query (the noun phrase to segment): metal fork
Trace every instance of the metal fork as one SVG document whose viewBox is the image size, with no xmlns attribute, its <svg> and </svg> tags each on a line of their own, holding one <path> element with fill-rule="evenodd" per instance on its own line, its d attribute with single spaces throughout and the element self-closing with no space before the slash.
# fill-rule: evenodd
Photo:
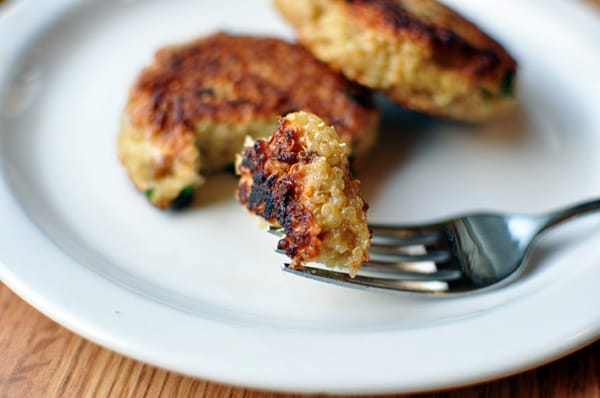
<svg viewBox="0 0 600 398">
<path fill-rule="evenodd" d="M 435 294 L 462 293 L 478 290 L 511 280 L 522 269 L 532 243 L 546 230 L 569 219 L 600 209 L 600 198 L 544 214 L 532 215 L 489 213 L 475 213 L 426 225 L 402 226 L 370 225 L 372 232 L 370 260 L 364 263 L 355 277 L 351 277 L 346 273 L 314 264 L 293 268 L 288 264 L 284 264 L 282 269 L 287 272 L 316 280 L 354 288 Z M 280 236 L 284 231 L 280 228 L 270 228 L 270 232 Z"/>
</svg>

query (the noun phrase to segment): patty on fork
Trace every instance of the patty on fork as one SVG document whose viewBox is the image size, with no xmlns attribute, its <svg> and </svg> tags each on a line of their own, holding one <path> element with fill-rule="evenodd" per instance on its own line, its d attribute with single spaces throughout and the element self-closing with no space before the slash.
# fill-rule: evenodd
<svg viewBox="0 0 600 398">
<path fill-rule="evenodd" d="M 217 33 L 184 45 L 163 48 L 157 52 L 153 63 L 144 69 L 131 87 L 117 142 L 119 157 L 135 187 L 146 194 L 151 203 L 160 208 L 187 203 L 197 187 L 204 183 L 204 175 L 220 170 L 233 163 L 235 155 L 241 150 L 245 136 L 256 138 L 269 134 L 276 125 L 277 117 L 292 111 L 305 110 L 315 113 L 337 129 L 349 152 L 358 157 L 362 156 L 374 143 L 378 118 L 378 111 L 369 90 L 350 82 L 339 73 L 332 70 L 301 46 L 273 38 L 229 35 L 224 33 Z"/>
<path fill-rule="evenodd" d="M 434 0 L 273 0 L 281 13 L 295 28 L 300 42 L 312 51 L 316 57 L 344 73 L 349 79 L 382 91 L 393 100 L 408 108 L 440 116 L 467 121 L 481 121 L 500 113 L 513 103 L 517 63 L 501 45 L 459 14 Z"/>
<path fill-rule="evenodd" d="M 244 150 L 235 167 L 240 177 L 237 197 L 249 212 L 263 218 L 270 224 L 283 228 L 285 235 L 278 243 L 278 248 L 286 253 L 292 260 L 292 266 L 299 266 L 306 262 L 320 262 L 326 265 L 348 269 L 351 276 L 355 275 L 359 268 L 369 257 L 370 233 L 367 221 L 367 204 L 360 194 L 360 182 L 351 176 L 345 146 L 334 129 L 312 113 L 298 112 L 287 115 L 279 121 L 278 127 L 269 138 L 260 139 Z"/>
</svg>

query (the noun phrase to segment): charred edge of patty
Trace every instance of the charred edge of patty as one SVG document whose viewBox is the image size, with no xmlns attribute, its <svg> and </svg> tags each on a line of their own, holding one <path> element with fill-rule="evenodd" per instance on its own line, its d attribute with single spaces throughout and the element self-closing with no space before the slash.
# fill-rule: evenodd
<svg viewBox="0 0 600 398">
<path fill-rule="evenodd" d="M 292 166 L 309 164 L 318 156 L 316 153 L 304 150 L 300 144 L 299 136 L 301 129 L 290 125 L 289 121 L 281 119 L 279 123 L 279 133 L 272 136 L 268 141 L 258 139 L 252 147 L 245 148 L 240 166 L 240 174 L 251 176 L 251 181 L 243 181 L 238 190 L 239 201 L 251 212 L 264 218 L 271 223 L 277 223 L 284 228 L 286 236 L 278 242 L 278 248 L 284 251 L 293 261 L 293 266 L 298 266 L 303 262 L 319 256 L 321 245 L 320 228 L 316 223 L 315 216 L 301 203 L 303 174 L 301 168 Z"/>
<path fill-rule="evenodd" d="M 346 0 L 349 12 L 358 20 L 372 27 L 390 29 L 399 34 L 426 41 L 432 48 L 433 61 L 443 67 L 459 70 L 462 74 L 476 78 L 491 77 L 501 79 L 507 74 L 516 70 L 516 62 L 500 44 L 479 29 L 473 24 L 452 10 L 441 4 L 436 5 L 444 13 L 460 23 L 476 34 L 480 43 L 474 44 L 468 39 L 449 28 L 439 26 L 432 22 L 427 22 L 411 13 L 398 0 Z"/>
<path fill-rule="evenodd" d="M 146 106 L 140 108 L 133 118 L 135 124 L 148 126 L 157 134 L 175 130 L 193 131 L 196 120 L 238 120 L 241 124 L 249 117 L 269 118 L 299 110 L 310 110 L 334 126 L 342 138 L 349 142 L 357 138 L 357 134 L 370 125 L 377 106 L 370 90 L 346 79 L 342 74 L 332 70 L 324 63 L 314 58 L 310 52 L 302 46 L 273 38 L 230 35 L 220 32 L 187 45 L 163 48 L 157 52 L 154 63 L 143 70 L 131 90 L 130 98 L 145 98 Z M 275 72 L 269 77 L 253 72 L 254 68 L 268 68 L 297 76 L 284 81 Z M 323 84 L 329 89 L 318 92 L 306 88 Z"/>
</svg>

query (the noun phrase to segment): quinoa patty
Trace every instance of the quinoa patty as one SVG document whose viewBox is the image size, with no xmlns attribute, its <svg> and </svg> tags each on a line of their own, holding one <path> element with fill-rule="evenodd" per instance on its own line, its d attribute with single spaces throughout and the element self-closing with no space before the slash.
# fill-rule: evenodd
<svg viewBox="0 0 600 398">
<path fill-rule="evenodd" d="M 303 47 L 272 38 L 237 36 L 218 33 L 181 46 L 163 48 L 157 52 L 154 62 L 143 70 L 131 88 L 118 139 L 119 156 L 135 186 L 146 194 L 151 203 L 160 208 L 186 201 L 204 180 L 203 174 L 217 171 L 234 162 L 235 154 L 241 150 L 245 136 L 260 137 L 274 129 L 278 115 L 297 110 L 307 110 L 315 113 L 337 128 L 352 155 L 361 156 L 374 142 L 378 113 L 369 90 L 350 82 L 316 59 Z"/>
<path fill-rule="evenodd" d="M 498 43 L 457 13 L 433 0 L 273 0 L 282 14 L 295 28 L 300 41 L 320 59 L 343 73 L 350 79 L 372 88 L 382 90 L 393 100 L 408 108 L 455 119 L 470 121 L 479 121 L 490 117 L 506 108 L 514 97 L 514 84 L 516 72 L 516 62 Z"/>
<path fill-rule="evenodd" d="M 278 242 L 278 248 L 285 251 L 292 260 L 292 266 L 298 266 L 305 262 L 314 261 L 330 266 L 348 268 L 351 276 L 355 275 L 360 266 L 368 259 L 368 250 L 370 243 L 370 233 L 367 223 L 367 205 L 360 195 L 359 189 L 360 181 L 351 178 L 344 144 L 339 138 L 335 130 L 318 117 L 305 111 L 286 115 L 279 122 L 279 127 L 270 138 L 257 140 L 253 146 L 245 148 L 237 164 L 237 172 L 241 175 L 238 192 L 239 201 L 252 213 L 262 217 L 269 223 L 283 228 L 286 236 Z"/>
</svg>

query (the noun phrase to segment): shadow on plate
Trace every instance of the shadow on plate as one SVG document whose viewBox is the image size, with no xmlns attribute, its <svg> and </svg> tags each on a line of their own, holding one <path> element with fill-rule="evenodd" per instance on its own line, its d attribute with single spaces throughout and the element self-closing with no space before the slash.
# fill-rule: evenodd
<svg viewBox="0 0 600 398">
<path fill-rule="evenodd" d="M 361 189 L 367 201 L 375 199 L 393 174 L 402 169 L 421 148 L 446 136 L 453 138 L 458 138 L 475 143 L 484 150 L 511 147 L 517 148 L 525 142 L 532 130 L 532 122 L 524 106 L 519 102 L 508 112 L 492 120 L 478 124 L 461 122 L 437 118 L 423 114 L 406 110 L 383 98 L 379 98 L 382 111 L 382 116 L 377 143 L 356 173 L 357 177 L 361 180 Z"/>
<path fill-rule="evenodd" d="M 188 210 L 192 210 L 195 208 L 202 208 L 233 200 L 237 200 L 235 196 L 237 187 L 238 177 L 234 174 L 233 169 L 230 171 L 225 171 L 215 174 L 207 176 L 205 184 L 196 191 L 192 202 Z"/>
</svg>

